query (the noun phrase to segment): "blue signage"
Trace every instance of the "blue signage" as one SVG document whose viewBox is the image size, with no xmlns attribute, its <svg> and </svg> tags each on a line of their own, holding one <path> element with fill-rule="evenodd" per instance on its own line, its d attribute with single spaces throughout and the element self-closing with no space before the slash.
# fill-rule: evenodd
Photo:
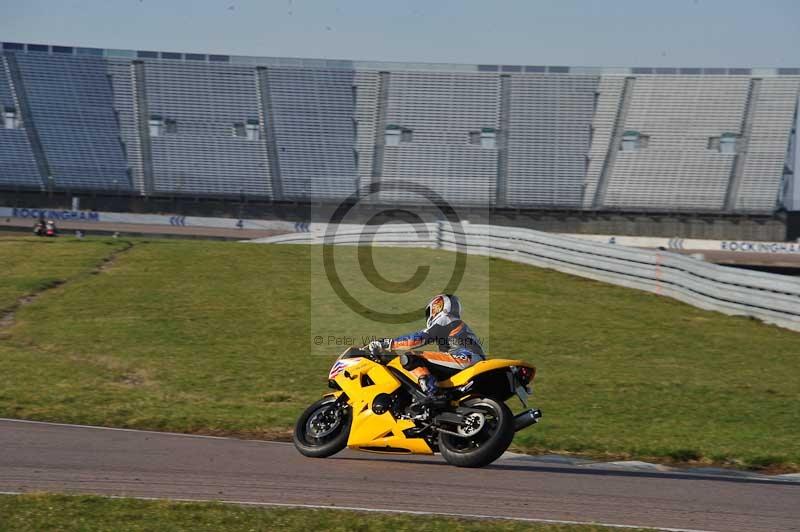
<svg viewBox="0 0 800 532">
<path fill-rule="evenodd" d="M 100 221 L 99 212 L 89 211 L 56 210 L 20 208 L 13 208 L 12 217 L 40 219 L 41 218 L 56 220 L 71 220 L 95 222 Z"/>
<path fill-rule="evenodd" d="M 722 250 L 729 251 L 749 252 L 772 253 L 800 253 L 800 244 L 792 242 L 760 242 L 738 241 L 722 241 L 720 247 Z"/>
</svg>

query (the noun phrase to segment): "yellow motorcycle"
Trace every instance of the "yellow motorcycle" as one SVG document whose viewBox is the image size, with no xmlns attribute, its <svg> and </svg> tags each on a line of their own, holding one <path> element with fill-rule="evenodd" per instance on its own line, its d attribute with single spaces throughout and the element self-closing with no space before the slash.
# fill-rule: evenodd
<svg viewBox="0 0 800 532">
<path fill-rule="evenodd" d="M 434 402 L 430 401 L 420 389 L 410 371 L 420 359 L 407 352 L 372 353 L 365 348 L 350 347 L 338 357 L 329 373 L 329 386 L 334 390 L 306 409 L 296 423 L 293 440 L 299 452 L 308 457 L 328 457 L 347 447 L 379 453 L 432 454 L 439 452 L 449 464 L 464 467 L 482 467 L 496 460 L 507 450 L 516 432 L 538 422 L 542 414 L 539 409 L 532 408 L 514 416 L 505 402 L 516 394 L 526 409 L 536 368 L 521 360 L 495 359 L 482 361 L 454 374 L 452 370 L 445 374 L 446 368 L 429 368 L 439 380 L 440 395 Z"/>
</svg>

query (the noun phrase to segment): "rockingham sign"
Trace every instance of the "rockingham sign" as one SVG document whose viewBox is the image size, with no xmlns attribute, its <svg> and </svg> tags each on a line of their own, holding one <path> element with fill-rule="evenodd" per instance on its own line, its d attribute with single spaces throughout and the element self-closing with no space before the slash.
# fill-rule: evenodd
<svg viewBox="0 0 800 532">
<path fill-rule="evenodd" d="M 715 240 L 672 238 L 621 236 L 607 235 L 564 234 L 566 236 L 592 241 L 631 247 L 680 251 L 686 250 L 695 251 L 717 251 L 759 253 L 790 254 L 800 253 L 800 242 L 778 242 Z"/>
<path fill-rule="evenodd" d="M 54 220 L 60 220 L 83 221 L 96 222 L 100 221 L 100 213 L 95 211 L 49 210 L 51 209 L 19 208 L 0 208 L 0 217 L 28 218 L 37 219 L 43 218 Z"/>
<path fill-rule="evenodd" d="M 780 242 L 736 241 L 721 241 L 719 249 L 725 251 L 745 252 L 768 253 L 800 253 L 800 243 L 794 242 Z"/>
</svg>

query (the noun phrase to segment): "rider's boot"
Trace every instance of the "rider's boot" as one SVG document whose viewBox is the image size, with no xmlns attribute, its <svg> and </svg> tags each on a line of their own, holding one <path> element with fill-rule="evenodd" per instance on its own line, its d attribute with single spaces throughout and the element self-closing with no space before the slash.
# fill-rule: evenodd
<svg viewBox="0 0 800 532">
<path fill-rule="evenodd" d="M 419 377 L 418 381 L 420 388 L 425 395 L 425 398 L 418 399 L 414 401 L 413 405 L 426 406 L 445 406 L 448 402 L 447 398 L 439 394 L 439 388 L 436 380 L 433 375 L 427 374 Z"/>
</svg>

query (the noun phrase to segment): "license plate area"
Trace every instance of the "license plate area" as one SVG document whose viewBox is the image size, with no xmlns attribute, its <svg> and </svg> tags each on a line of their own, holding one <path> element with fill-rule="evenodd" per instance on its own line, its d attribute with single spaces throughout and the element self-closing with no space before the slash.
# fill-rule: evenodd
<svg viewBox="0 0 800 532">
<path fill-rule="evenodd" d="M 527 400 L 530 395 L 524 386 L 518 385 L 516 388 L 515 392 L 517 396 L 522 403 L 523 407 L 527 408 L 528 404 Z"/>
</svg>

